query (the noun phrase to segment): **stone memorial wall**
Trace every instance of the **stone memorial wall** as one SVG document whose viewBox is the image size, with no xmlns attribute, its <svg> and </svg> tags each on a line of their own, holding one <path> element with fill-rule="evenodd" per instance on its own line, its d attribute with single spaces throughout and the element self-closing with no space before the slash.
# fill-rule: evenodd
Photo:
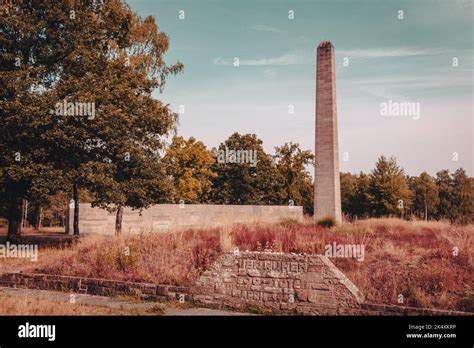
<svg viewBox="0 0 474 348">
<path fill-rule="evenodd" d="M 230 205 L 159 204 L 143 210 L 142 212 L 128 208 L 124 208 L 122 227 L 122 234 L 133 233 L 174 230 L 193 228 L 217 227 L 239 223 L 250 223 L 254 222 L 271 223 L 277 223 L 289 219 L 300 221 L 303 219 L 303 210 L 301 206 L 276 206 Z M 91 207 L 89 203 L 80 203 L 79 208 L 79 226 L 81 234 L 97 233 L 102 234 L 115 234 L 115 213 L 110 213 L 103 209 Z M 73 227 L 73 205 L 69 207 L 68 232 L 72 235 Z"/>
<path fill-rule="evenodd" d="M 328 258 L 322 255 L 302 255 L 275 253 L 237 252 L 222 255 L 199 279 L 196 285 L 192 290 L 194 301 L 217 307 L 229 307 L 243 309 L 253 306 L 266 309 L 271 312 L 293 312 L 297 314 L 322 315 L 335 314 L 347 314 L 360 306 L 364 299 L 363 295 L 351 281 L 340 272 Z"/>
</svg>

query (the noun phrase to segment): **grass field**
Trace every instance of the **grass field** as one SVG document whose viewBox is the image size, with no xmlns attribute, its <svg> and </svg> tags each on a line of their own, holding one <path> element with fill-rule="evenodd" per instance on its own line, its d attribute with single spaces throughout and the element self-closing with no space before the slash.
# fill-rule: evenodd
<svg viewBox="0 0 474 348">
<path fill-rule="evenodd" d="M 412 222 L 395 219 L 367 219 L 329 229 L 307 223 L 284 223 L 276 225 L 240 225 L 230 229 L 193 230 L 178 232 L 115 237 L 87 236 L 71 247 L 53 248 L 41 248 L 37 262 L 21 259 L 0 259 L 0 271 L 24 270 L 46 273 L 181 285 L 192 285 L 204 269 L 223 252 L 238 248 L 243 251 L 261 251 L 266 250 L 299 253 L 324 254 L 325 246 L 333 243 L 363 245 L 365 250 L 363 262 L 353 258 L 335 258 L 331 259 L 364 294 L 369 302 L 453 310 L 474 311 L 473 284 L 473 238 L 474 226 L 456 226 L 441 222 Z M 403 296 L 403 303 L 398 302 Z"/>
<path fill-rule="evenodd" d="M 158 313 L 142 310 L 132 310 L 128 309 L 114 308 L 103 306 L 80 304 L 76 303 L 74 304 L 66 302 L 59 303 L 56 301 L 45 299 L 30 297 L 21 298 L 5 295 L 0 292 L 0 315 L 67 315 L 76 316 L 83 315 L 87 316 L 96 315 L 155 315 Z"/>
</svg>

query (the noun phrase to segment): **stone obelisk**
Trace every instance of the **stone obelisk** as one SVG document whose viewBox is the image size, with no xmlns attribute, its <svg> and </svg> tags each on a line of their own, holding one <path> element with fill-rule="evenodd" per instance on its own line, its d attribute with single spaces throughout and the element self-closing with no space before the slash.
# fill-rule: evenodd
<svg viewBox="0 0 474 348">
<path fill-rule="evenodd" d="M 333 217 L 338 224 L 342 221 L 341 210 L 338 138 L 336 96 L 335 65 L 335 54 L 333 45 L 328 41 L 322 41 L 317 49 L 316 93 L 315 166 L 314 205 L 314 211 L 316 220 L 328 216 Z"/>
</svg>

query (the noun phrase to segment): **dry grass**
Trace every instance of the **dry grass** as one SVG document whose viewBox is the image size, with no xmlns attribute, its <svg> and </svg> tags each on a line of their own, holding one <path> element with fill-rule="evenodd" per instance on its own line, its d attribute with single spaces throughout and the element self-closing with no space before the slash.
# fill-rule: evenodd
<svg viewBox="0 0 474 348">
<path fill-rule="evenodd" d="M 143 234 L 123 237 L 90 235 L 83 238 L 74 247 L 52 248 L 40 248 L 37 262 L 32 262 L 27 259 L 0 259 L 0 271 L 14 271 L 21 270 L 45 273 L 144 282 L 178 285 L 191 285 L 204 269 L 208 265 L 216 258 L 221 251 L 220 241 L 221 233 L 216 229 L 206 231 L 192 231 L 152 234 Z"/>
<path fill-rule="evenodd" d="M 347 223 L 329 230 L 319 226 L 303 225 L 292 225 L 273 227 L 268 226 L 255 229 L 240 225 L 234 232 L 234 241 L 243 250 L 266 250 L 300 253 L 324 254 L 325 246 L 334 242 L 338 244 L 362 244 L 365 249 L 364 261 L 360 262 L 351 258 L 332 258 L 333 262 L 353 281 L 366 296 L 367 301 L 378 303 L 398 304 L 399 294 L 403 295 L 404 300 L 403 305 L 431 308 L 467 310 L 474 311 L 473 304 L 473 243 L 474 229 L 473 225 L 461 227 L 439 222 L 409 222 L 397 219 L 369 219 L 356 222 L 351 224 Z"/>
<path fill-rule="evenodd" d="M 69 315 L 74 316 L 85 315 L 89 316 L 94 315 L 152 315 L 151 311 L 144 311 L 106 307 L 102 306 L 95 306 L 82 304 L 60 303 L 56 301 L 31 297 L 23 297 L 19 298 L 15 296 L 10 296 L 0 293 L 0 315 L 47 315 Z"/>
<path fill-rule="evenodd" d="M 24 260 L 0 259 L 0 270 L 33 270 L 46 273 L 184 285 L 191 285 L 205 268 L 223 252 L 237 247 L 241 250 L 267 250 L 299 253 L 322 254 L 327 244 L 363 244 L 365 248 L 365 258 L 362 262 L 349 258 L 333 258 L 332 260 L 365 294 L 368 301 L 378 303 L 397 304 L 400 293 L 404 298 L 404 305 L 429 308 L 472 310 L 473 258 L 473 226 L 456 226 L 440 222 L 409 222 L 397 219 L 367 219 L 329 229 L 306 222 L 300 223 L 289 222 L 275 225 L 239 225 L 231 229 L 214 229 L 154 234 L 145 234 L 118 238 L 95 236 L 84 237 L 76 246 L 59 250 L 50 248 L 41 249 L 38 262 L 34 263 Z M 458 248 L 458 254 L 454 256 L 454 248 Z"/>
</svg>

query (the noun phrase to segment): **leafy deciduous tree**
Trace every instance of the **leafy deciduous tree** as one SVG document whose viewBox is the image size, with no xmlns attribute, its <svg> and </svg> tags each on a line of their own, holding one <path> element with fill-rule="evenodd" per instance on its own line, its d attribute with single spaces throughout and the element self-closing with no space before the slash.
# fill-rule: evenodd
<svg viewBox="0 0 474 348">
<path fill-rule="evenodd" d="M 173 183 L 172 201 L 176 203 L 182 200 L 187 203 L 193 203 L 206 202 L 212 186 L 212 179 L 218 175 L 211 171 L 216 160 L 212 152 L 208 150 L 204 144 L 192 137 L 187 140 L 179 136 L 173 137 L 172 142 L 167 150 L 164 160 L 167 168 L 167 172 Z"/>
</svg>

